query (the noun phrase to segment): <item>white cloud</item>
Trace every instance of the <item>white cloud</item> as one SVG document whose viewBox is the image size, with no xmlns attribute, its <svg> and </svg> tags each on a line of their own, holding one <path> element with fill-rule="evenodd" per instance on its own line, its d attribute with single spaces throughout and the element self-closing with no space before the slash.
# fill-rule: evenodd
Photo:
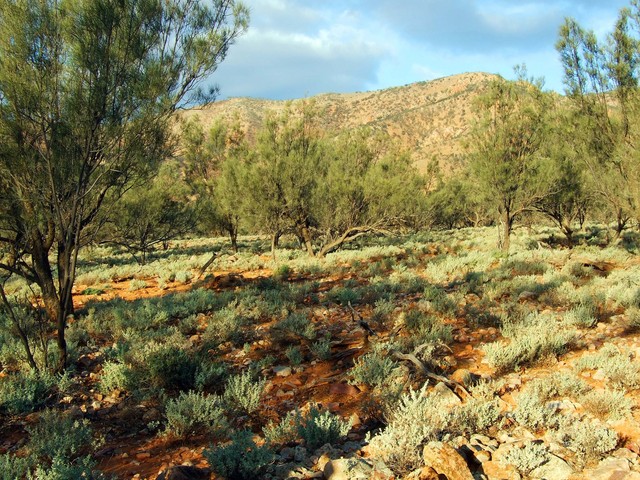
<svg viewBox="0 0 640 480">
<path fill-rule="evenodd" d="M 565 16 L 574 16 L 584 27 L 594 29 L 602 38 L 612 27 L 620 7 L 628 5 L 628 0 L 328 0 L 313 2 L 302 0 L 245 0 L 253 13 L 249 33 L 231 48 L 229 55 L 214 76 L 223 96 L 259 96 L 269 98 L 294 98 L 326 92 L 342 92 L 388 87 L 468 71 L 485 71 L 510 77 L 513 64 L 528 63 L 530 74 L 547 76 L 549 87 L 561 90 L 561 69 L 554 47 L 559 27 Z"/>
</svg>

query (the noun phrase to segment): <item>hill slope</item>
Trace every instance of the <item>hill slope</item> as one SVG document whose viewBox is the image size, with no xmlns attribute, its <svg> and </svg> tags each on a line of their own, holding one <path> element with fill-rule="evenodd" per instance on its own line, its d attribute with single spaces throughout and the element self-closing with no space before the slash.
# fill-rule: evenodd
<svg viewBox="0 0 640 480">
<path fill-rule="evenodd" d="M 455 168 L 464 149 L 463 145 L 474 119 L 473 102 L 486 88 L 494 76 L 483 73 L 467 73 L 425 82 L 421 82 L 377 91 L 342 94 L 324 94 L 312 97 L 326 114 L 327 130 L 338 131 L 366 126 L 387 132 L 409 151 L 419 169 L 424 171 L 432 158 L 437 158 L 445 171 Z M 255 135 L 268 111 L 280 111 L 287 105 L 287 101 L 278 101 L 247 98 L 233 98 L 211 104 L 205 108 L 189 110 L 182 114 L 186 117 L 198 115 L 206 128 L 219 118 L 230 120 L 237 117 L 247 130 L 251 138 Z"/>
</svg>

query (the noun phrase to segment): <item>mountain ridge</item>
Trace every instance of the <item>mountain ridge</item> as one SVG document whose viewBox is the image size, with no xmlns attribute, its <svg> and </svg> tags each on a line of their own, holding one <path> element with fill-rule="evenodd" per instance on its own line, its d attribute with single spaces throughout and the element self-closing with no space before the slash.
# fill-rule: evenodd
<svg viewBox="0 0 640 480">
<path fill-rule="evenodd" d="M 484 92 L 495 75 L 481 72 L 471 72 L 372 91 L 347 93 L 325 93 L 303 98 L 314 101 L 325 114 L 324 120 L 327 130 L 338 132 L 363 127 L 368 127 L 388 133 L 403 148 L 407 150 L 418 169 L 424 172 L 435 158 L 444 172 L 456 170 L 461 163 L 470 128 L 478 116 L 473 107 L 474 100 Z M 273 100 L 248 97 L 232 97 L 209 105 L 184 111 L 181 115 L 185 119 L 198 115 L 206 131 L 218 119 L 229 121 L 238 120 L 250 138 L 254 138 L 269 111 L 280 112 L 289 104 L 299 102 L 304 99 L 285 100 Z"/>
</svg>

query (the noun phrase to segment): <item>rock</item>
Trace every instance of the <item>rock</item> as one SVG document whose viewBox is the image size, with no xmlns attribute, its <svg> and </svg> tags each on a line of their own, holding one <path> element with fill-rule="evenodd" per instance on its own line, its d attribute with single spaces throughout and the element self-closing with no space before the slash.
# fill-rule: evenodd
<svg viewBox="0 0 640 480">
<path fill-rule="evenodd" d="M 589 472 L 585 472 L 590 480 L 636 480 L 640 478 L 640 473 L 631 471 L 630 468 L 629 461 L 623 458 L 606 458 L 599 463 L 598 467 Z"/>
<path fill-rule="evenodd" d="M 286 377 L 291 375 L 292 371 L 290 366 L 276 366 L 272 368 L 272 369 L 276 376 L 282 377 Z"/>
<path fill-rule="evenodd" d="M 500 462 L 496 461 L 490 461 L 483 463 L 481 468 L 483 472 L 489 480 L 521 480 L 521 477 L 516 468 L 512 465 L 505 465 Z"/>
<path fill-rule="evenodd" d="M 325 479 L 330 480 L 343 480 L 370 479 L 373 471 L 372 465 L 360 458 L 351 458 L 349 459 L 341 458 L 339 459 L 329 461 L 325 466 L 323 470 Z"/>
<path fill-rule="evenodd" d="M 465 460 L 455 449 L 446 443 L 438 442 L 431 442 L 425 446 L 423 453 L 423 457 L 425 465 L 434 469 L 438 474 L 445 475 L 448 480 L 473 480 L 473 477 Z"/>
<path fill-rule="evenodd" d="M 527 291 L 522 291 L 518 296 L 518 301 L 527 301 L 536 299 L 537 295 L 535 292 Z"/>
<path fill-rule="evenodd" d="M 353 396 L 357 395 L 360 391 L 356 386 L 345 383 L 333 383 L 330 387 L 329 393 L 333 395 L 340 395 Z"/>
<path fill-rule="evenodd" d="M 211 472 L 207 469 L 203 469 L 192 466 L 181 465 L 179 466 L 173 466 L 162 472 L 157 476 L 156 480 L 210 480 Z"/>
<path fill-rule="evenodd" d="M 461 368 L 454 371 L 450 376 L 450 380 L 456 382 L 465 386 L 469 386 L 477 384 L 480 380 L 480 376 L 469 371 L 468 369 Z"/>
<path fill-rule="evenodd" d="M 461 399 L 442 382 L 440 382 L 434 386 L 434 391 L 443 402 L 443 406 L 451 406 L 458 405 L 462 403 Z"/>
<path fill-rule="evenodd" d="M 573 473 L 573 468 L 563 459 L 553 454 L 549 454 L 548 461 L 534 469 L 529 474 L 531 479 L 558 480 L 567 480 Z"/>
<path fill-rule="evenodd" d="M 405 480 L 438 480 L 441 478 L 438 474 L 433 468 L 429 467 L 423 467 L 422 469 L 416 470 L 412 472 L 403 479 Z"/>
</svg>

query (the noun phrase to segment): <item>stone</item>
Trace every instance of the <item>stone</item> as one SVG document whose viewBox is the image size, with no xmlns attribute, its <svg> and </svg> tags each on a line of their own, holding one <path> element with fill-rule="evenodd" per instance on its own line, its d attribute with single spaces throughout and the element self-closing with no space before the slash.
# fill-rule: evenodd
<svg viewBox="0 0 640 480">
<path fill-rule="evenodd" d="M 450 389 L 442 382 L 440 382 L 434 386 L 434 393 L 438 395 L 439 398 L 443 400 L 443 405 L 448 406 L 460 405 L 462 402 L 460 398 Z"/>
<path fill-rule="evenodd" d="M 416 470 L 412 472 L 407 476 L 406 476 L 404 480 L 438 480 L 441 478 L 438 474 L 433 468 L 429 467 L 423 467 L 423 468 Z"/>
<path fill-rule="evenodd" d="M 637 472 L 632 472 L 630 469 L 629 460 L 622 458 L 615 458 L 612 457 L 602 460 L 596 468 L 589 472 L 589 478 L 592 480 L 635 480 L 640 478 L 640 474 Z"/>
<path fill-rule="evenodd" d="M 339 458 L 341 459 L 332 460 L 327 463 L 323 470 L 325 480 L 345 480 L 370 479 L 372 475 L 373 471 L 372 465 L 363 459 L 359 458 Z"/>
<path fill-rule="evenodd" d="M 290 366 L 276 366 L 272 368 L 272 369 L 276 376 L 282 377 L 286 377 L 291 375 L 292 371 Z"/>
<path fill-rule="evenodd" d="M 500 462 L 491 460 L 482 464 L 481 468 L 483 472 L 489 480 L 521 480 L 521 476 L 513 465 L 505 465 Z"/>
<path fill-rule="evenodd" d="M 160 473 L 155 480 L 209 480 L 211 476 L 210 470 L 186 465 L 181 465 L 179 466 L 173 466 Z"/>
<path fill-rule="evenodd" d="M 574 472 L 572 467 L 563 459 L 550 453 L 548 460 L 543 464 L 532 470 L 529 474 L 532 479 L 557 480 L 567 480 Z"/>
<path fill-rule="evenodd" d="M 356 386 L 345 383 L 334 383 L 330 385 L 329 393 L 333 395 L 340 395 L 353 396 L 357 395 L 360 391 Z"/>
<path fill-rule="evenodd" d="M 448 480 L 473 480 L 473 477 L 465 460 L 454 448 L 447 444 L 442 442 L 430 442 L 425 447 L 423 451 L 423 458 L 425 465 L 434 469 L 438 474 L 445 475 Z"/>
</svg>

